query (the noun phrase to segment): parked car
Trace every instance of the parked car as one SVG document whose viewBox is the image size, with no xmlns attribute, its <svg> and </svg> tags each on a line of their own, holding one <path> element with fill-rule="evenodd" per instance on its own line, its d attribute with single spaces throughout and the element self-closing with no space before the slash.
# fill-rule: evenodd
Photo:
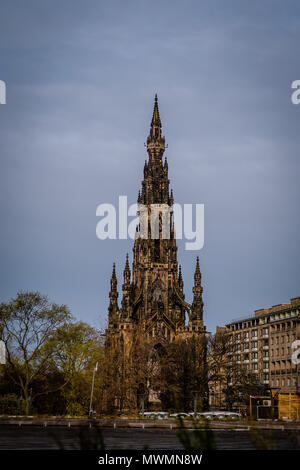
<svg viewBox="0 0 300 470">
<path fill-rule="evenodd" d="M 174 413 L 170 414 L 170 418 L 180 418 L 184 419 L 190 417 L 190 414 L 182 412 L 178 413 Z"/>
<path fill-rule="evenodd" d="M 157 415 L 158 419 L 167 419 L 169 417 L 169 413 L 167 412 L 158 412 Z"/>
<path fill-rule="evenodd" d="M 140 412 L 139 415 L 142 416 L 149 418 L 150 418 L 154 417 L 154 413 L 152 412 Z"/>
<path fill-rule="evenodd" d="M 241 418 L 241 414 L 237 412 L 225 411 L 218 411 L 214 410 L 212 411 L 205 412 L 199 413 L 197 413 L 197 416 L 202 417 L 209 419 L 216 418 L 220 419 L 229 418 Z"/>
<path fill-rule="evenodd" d="M 168 418 L 169 415 L 168 412 L 156 412 L 152 411 L 150 412 L 144 412 L 144 417 L 149 418 L 165 419 Z M 143 416 L 143 413 L 141 412 L 138 414 L 141 416 Z"/>
</svg>

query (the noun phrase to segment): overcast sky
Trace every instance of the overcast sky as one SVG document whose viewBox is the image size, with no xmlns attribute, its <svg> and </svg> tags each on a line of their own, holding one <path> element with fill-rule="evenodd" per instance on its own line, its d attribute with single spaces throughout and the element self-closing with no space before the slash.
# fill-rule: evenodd
<svg viewBox="0 0 300 470">
<path fill-rule="evenodd" d="M 0 297 L 5 302 L 20 290 L 39 290 L 58 303 L 66 303 L 76 317 L 99 327 L 106 326 L 109 284 L 113 261 L 117 262 L 117 274 L 121 288 L 126 251 L 132 256 L 133 240 L 101 241 L 96 238 L 96 206 L 105 202 L 117 204 L 119 195 L 128 195 L 129 203 L 135 203 L 141 183 L 146 153 L 144 143 L 149 131 L 154 94 L 158 93 L 163 132 L 166 137 L 170 179 L 176 203 L 203 203 L 205 207 L 205 245 L 200 252 L 188 251 L 180 244 L 178 256 L 182 266 L 187 301 L 191 301 L 195 258 L 199 254 L 204 292 L 204 319 L 209 331 L 238 317 L 250 315 L 256 309 L 287 302 L 300 294 L 299 229 L 299 194 L 300 107 L 291 103 L 291 82 L 299 78 L 300 10 L 299 1 L 160 0 L 34 1 L 2 0 L 0 8 L 0 77 L 7 85 L 7 105 L 0 105 L 0 130 L 1 160 L 0 188 L 1 232 Z"/>
</svg>

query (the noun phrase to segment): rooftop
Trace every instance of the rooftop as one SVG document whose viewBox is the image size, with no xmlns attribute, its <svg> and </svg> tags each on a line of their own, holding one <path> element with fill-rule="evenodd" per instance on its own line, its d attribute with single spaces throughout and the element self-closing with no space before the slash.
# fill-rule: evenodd
<svg viewBox="0 0 300 470">
<path fill-rule="evenodd" d="M 262 317 L 275 313 L 286 311 L 299 306 L 300 308 L 300 297 L 297 297 L 290 299 L 290 304 L 278 304 L 273 306 L 269 308 L 265 308 L 259 309 L 254 311 L 254 314 L 233 319 L 232 319 L 230 323 L 227 323 L 227 326 L 231 325 L 231 324 L 240 322 L 253 320 L 253 319 Z"/>
</svg>

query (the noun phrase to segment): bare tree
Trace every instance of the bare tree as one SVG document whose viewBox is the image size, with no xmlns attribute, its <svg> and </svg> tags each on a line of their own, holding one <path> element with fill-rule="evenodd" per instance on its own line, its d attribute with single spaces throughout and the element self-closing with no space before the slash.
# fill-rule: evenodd
<svg viewBox="0 0 300 470">
<path fill-rule="evenodd" d="M 197 394 L 198 400 L 198 409 L 201 410 L 206 407 L 207 394 L 207 374 L 206 351 L 206 338 L 203 336 L 194 336 L 188 338 L 178 340 L 170 344 L 163 362 L 162 371 L 164 388 L 161 393 L 162 402 L 165 404 L 165 408 L 171 408 L 187 411 L 191 411 L 195 394 Z"/>
<path fill-rule="evenodd" d="M 218 328 L 215 335 L 211 335 L 208 339 L 208 379 L 210 394 L 210 401 L 212 406 L 225 406 L 230 409 L 236 404 L 248 405 L 249 400 L 249 396 L 256 393 L 259 388 L 256 375 L 252 372 L 243 364 L 238 360 L 235 352 L 230 350 L 229 335 L 226 328 Z"/>
</svg>

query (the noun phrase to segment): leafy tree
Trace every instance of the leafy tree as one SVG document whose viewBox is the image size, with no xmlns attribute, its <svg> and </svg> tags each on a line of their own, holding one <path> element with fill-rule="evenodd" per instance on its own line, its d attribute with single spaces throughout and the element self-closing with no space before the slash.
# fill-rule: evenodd
<svg viewBox="0 0 300 470">
<path fill-rule="evenodd" d="M 82 415 L 88 413 L 93 371 L 97 362 L 98 364 L 98 369 L 95 375 L 94 393 L 95 397 L 95 403 L 101 399 L 102 393 L 102 382 L 104 362 L 104 349 L 102 343 L 102 336 L 100 332 L 83 322 L 65 324 L 57 330 L 51 341 L 45 347 L 53 348 L 52 342 L 56 343 L 55 352 L 52 357 L 53 364 L 63 375 L 66 385 L 62 390 L 62 394 L 66 402 L 66 413 L 73 415 Z"/>
<path fill-rule="evenodd" d="M 16 415 L 20 414 L 20 403 L 16 394 L 6 394 L 1 396 L 0 397 L 0 415 L 3 414 L 12 415 Z"/>
<path fill-rule="evenodd" d="M 62 327 L 65 323 L 71 320 L 71 315 L 68 309 L 65 305 L 58 305 L 54 303 L 50 303 L 47 297 L 37 292 L 19 292 L 16 297 L 9 302 L 0 304 L 0 330 L 1 338 L 4 342 L 6 347 L 6 355 L 11 379 L 15 384 L 19 386 L 25 401 L 25 411 L 28 416 L 29 413 L 31 388 L 33 383 L 38 377 L 42 377 L 46 375 L 52 359 L 57 350 L 57 345 L 54 339 L 58 329 Z M 46 347 L 46 344 L 51 344 L 52 347 Z M 32 401 L 35 396 L 31 396 Z"/>
</svg>

